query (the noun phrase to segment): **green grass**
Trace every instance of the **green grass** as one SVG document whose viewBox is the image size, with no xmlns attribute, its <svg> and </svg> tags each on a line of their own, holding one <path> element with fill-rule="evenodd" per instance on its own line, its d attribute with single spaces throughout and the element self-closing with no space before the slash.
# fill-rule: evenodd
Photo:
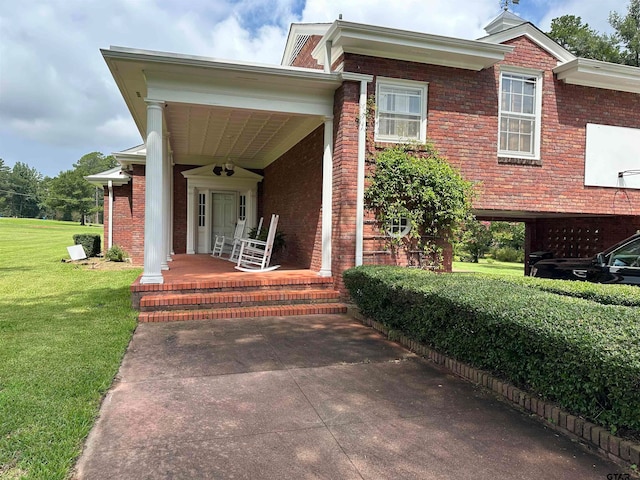
<svg viewBox="0 0 640 480">
<path fill-rule="evenodd" d="M 485 273 L 515 276 L 524 276 L 524 264 L 520 263 L 501 262 L 490 259 L 480 259 L 479 263 L 453 262 L 453 272 L 462 272 Z"/>
<path fill-rule="evenodd" d="M 130 307 L 129 286 L 139 273 L 139 269 L 114 270 L 92 269 L 60 261 L 68 256 L 65 247 L 73 244 L 72 235 L 76 233 L 102 233 L 102 227 L 81 227 L 76 223 L 36 220 L 0 218 L 0 478 L 61 479 L 67 478 L 97 414 L 101 398 L 108 389 L 117 370 L 136 323 L 136 313 Z"/>
</svg>

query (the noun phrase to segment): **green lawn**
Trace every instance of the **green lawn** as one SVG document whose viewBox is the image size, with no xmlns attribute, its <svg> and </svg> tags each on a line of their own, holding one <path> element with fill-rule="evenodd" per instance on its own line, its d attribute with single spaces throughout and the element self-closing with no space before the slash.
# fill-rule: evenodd
<svg viewBox="0 0 640 480">
<path fill-rule="evenodd" d="M 483 258 L 479 260 L 479 263 L 453 262 L 453 272 L 465 272 L 484 273 L 517 276 L 524 276 L 524 264 L 518 263 L 501 262 Z"/>
<path fill-rule="evenodd" d="M 72 235 L 76 233 L 102 233 L 102 227 L 82 227 L 75 223 L 25 219 L 0 218 L 0 478 L 63 479 L 67 477 L 97 414 L 101 398 L 110 386 L 136 323 L 136 313 L 130 307 L 129 286 L 140 273 L 139 269 L 93 269 L 60 261 L 68 256 L 65 247 L 73 244 Z"/>
</svg>

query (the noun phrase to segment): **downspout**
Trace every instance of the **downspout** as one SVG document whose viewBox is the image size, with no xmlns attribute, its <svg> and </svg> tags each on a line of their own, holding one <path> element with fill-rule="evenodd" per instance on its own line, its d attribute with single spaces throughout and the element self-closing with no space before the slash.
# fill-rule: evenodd
<svg viewBox="0 0 640 480">
<path fill-rule="evenodd" d="M 364 237 L 364 200 L 365 172 L 366 143 L 367 121 L 367 84 L 373 81 L 373 75 L 359 74 L 351 72 L 345 72 L 341 75 L 344 81 L 356 81 L 360 83 L 358 126 L 358 132 L 356 194 L 355 245 L 355 266 L 359 266 L 363 264 Z"/>
<path fill-rule="evenodd" d="M 332 57 L 332 41 L 328 39 L 325 43 L 325 55 L 324 72 L 327 73 L 331 73 L 331 69 L 332 65 L 331 63 Z"/>
<path fill-rule="evenodd" d="M 109 194 L 108 203 L 109 212 L 108 219 L 108 249 L 111 249 L 113 245 L 113 183 L 110 179 L 108 182 L 108 190 Z"/>
<path fill-rule="evenodd" d="M 361 80 L 360 85 L 358 137 L 357 168 L 357 189 L 356 212 L 356 242 L 355 265 L 360 267 L 363 263 L 364 225 L 364 194 L 365 172 L 366 135 L 367 125 L 367 80 Z"/>
</svg>

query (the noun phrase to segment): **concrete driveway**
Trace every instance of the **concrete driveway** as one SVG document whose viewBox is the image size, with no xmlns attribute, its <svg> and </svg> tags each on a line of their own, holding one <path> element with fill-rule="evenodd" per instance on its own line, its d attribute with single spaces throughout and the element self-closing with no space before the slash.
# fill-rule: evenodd
<svg viewBox="0 0 640 480">
<path fill-rule="evenodd" d="M 620 468 L 593 455 L 526 416 L 502 404 L 488 393 L 438 368 L 344 315 L 183 322 L 139 325 L 121 367 L 118 380 L 105 399 L 98 420 L 87 441 L 76 471 L 78 479 L 392 479 L 603 479 Z"/>
</svg>

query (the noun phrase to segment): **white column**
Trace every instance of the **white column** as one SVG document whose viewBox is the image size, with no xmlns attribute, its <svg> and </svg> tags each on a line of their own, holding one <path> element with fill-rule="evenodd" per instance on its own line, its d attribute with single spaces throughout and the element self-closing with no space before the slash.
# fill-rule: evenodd
<svg viewBox="0 0 640 480">
<path fill-rule="evenodd" d="M 108 182 L 108 191 L 109 195 L 108 200 L 108 210 L 109 208 L 108 220 L 109 224 L 108 229 L 108 250 L 113 246 L 113 183 L 110 179 Z"/>
<path fill-rule="evenodd" d="M 170 169 L 168 147 L 168 135 L 163 135 L 163 160 L 162 164 L 163 170 L 162 200 L 163 208 L 163 256 L 161 266 L 162 270 L 169 270 L 168 262 L 170 259 Z"/>
<path fill-rule="evenodd" d="M 367 122 L 367 81 L 363 80 L 360 83 L 359 112 L 358 137 L 357 177 L 356 223 L 356 239 L 355 266 L 363 265 L 364 222 L 364 199 L 366 136 Z"/>
<path fill-rule="evenodd" d="M 332 276 L 332 212 L 333 174 L 333 117 L 326 117 L 324 124 L 324 142 L 323 165 L 322 211 L 322 229 L 321 233 L 322 241 L 322 256 L 321 268 L 319 274 L 321 276 Z"/>
<path fill-rule="evenodd" d="M 195 254 L 195 240 L 194 211 L 196 203 L 195 201 L 196 189 L 192 186 L 188 185 L 187 194 L 187 237 L 186 254 Z"/>
<path fill-rule="evenodd" d="M 163 277 L 161 271 L 161 266 L 164 252 L 163 245 L 163 238 L 164 232 L 162 192 L 163 182 L 163 138 L 162 134 L 163 122 L 163 103 L 158 101 L 147 101 L 147 128 L 146 151 L 145 188 L 145 215 L 144 238 L 144 271 L 140 281 L 144 284 L 163 284 Z"/>
<path fill-rule="evenodd" d="M 113 181 L 109 180 L 107 183 L 107 188 L 109 191 L 109 220 L 108 218 L 109 225 L 109 229 L 107 233 L 107 249 L 113 247 Z"/>
<path fill-rule="evenodd" d="M 174 165 L 173 160 L 173 154 L 171 153 L 169 158 L 170 174 L 170 219 L 169 223 L 170 239 L 169 245 L 170 255 L 174 255 L 174 233 L 174 200 L 175 196 L 174 187 L 174 182 L 173 169 Z M 171 261 L 174 259 L 170 258 L 168 259 Z"/>
</svg>

